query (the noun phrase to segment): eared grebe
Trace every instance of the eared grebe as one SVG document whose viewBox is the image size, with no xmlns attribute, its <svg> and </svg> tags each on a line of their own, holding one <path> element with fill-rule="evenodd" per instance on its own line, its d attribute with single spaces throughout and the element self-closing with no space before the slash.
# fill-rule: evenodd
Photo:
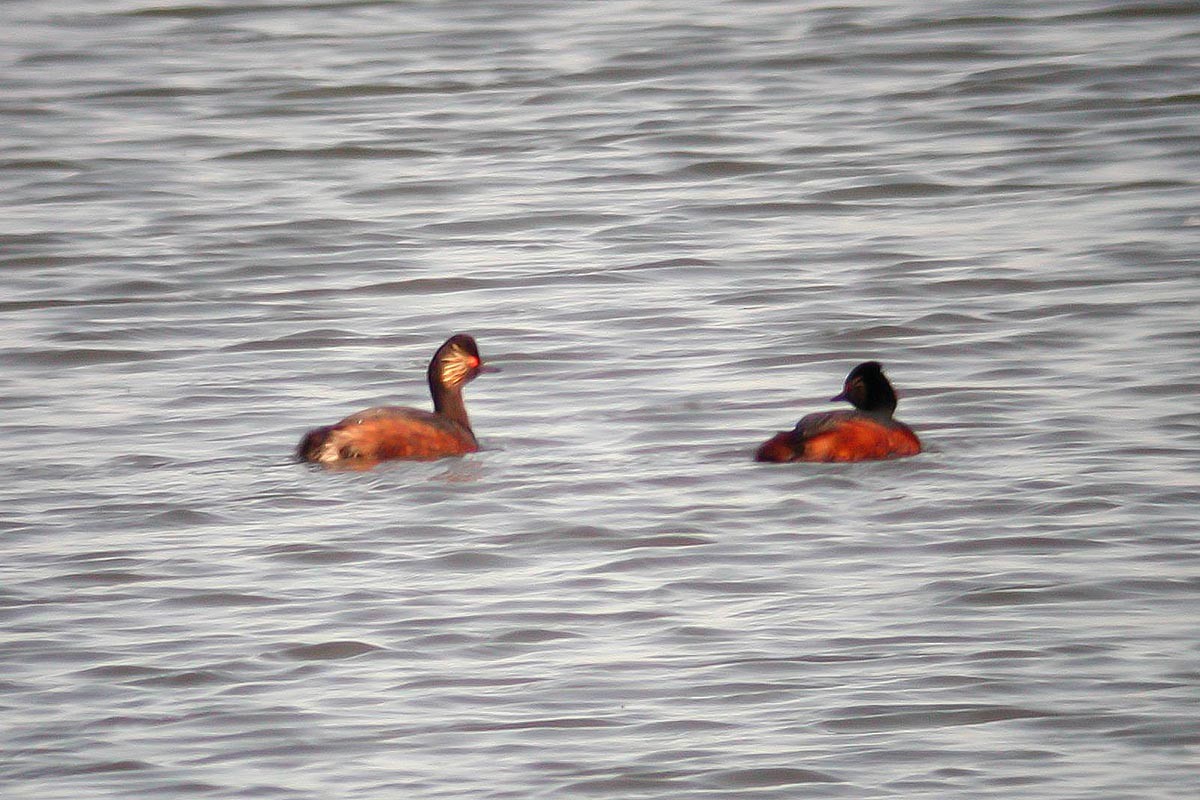
<svg viewBox="0 0 1200 800">
<path fill-rule="evenodd" d="M 434 459 L 477 451 L 478 444 L 470 426 L 461 391 L 464 386 L 481 372 L 495 369 L 483 366 L 474 338 L 464 334 L 456 334 L 448 339 L 436 352 L 430 362 L 427 375 L 434 406 L 433 413 L 413 408 L 390 406 L 374 407 L 353 414 L 333 425 L 313 429 L 304 436 L 296 451 L 297 458 L 304 461 L 367 467 L 386 459 Z"/>
<path fill-rule="evenodd" d="M 897 396 L 878 362 L 870 361 L 858 365 L 847 375 L 842 392 L 830 401 L 846 400 L 855 406 L 855 410 L 844 410 L 809 414 L 803 417 L 792 431 L 780 432 L 759 447 L 755 459 L 761 462 L 815 461 L 822 462 L 841 462 L 884 459 L 914 455 L 921 452 L 921 444 L 915 433 L 906 425 L 893 418 L 897 402 Z"/>
</svg>

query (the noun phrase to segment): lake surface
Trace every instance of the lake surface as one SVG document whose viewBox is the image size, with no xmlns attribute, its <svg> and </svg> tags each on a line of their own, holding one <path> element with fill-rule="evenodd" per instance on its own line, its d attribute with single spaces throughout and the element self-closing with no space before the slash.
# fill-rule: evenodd
<svg viewBox="0 0 1200 800">
<path fill-rule="evenodd" d="M 55 2 L 0 4 L 0 543 L 0 793 L 8 800 L 120 798 L 1013 798 L 1193 798 L 1200 765 L 1200 92 L 1200 6 L 1115 0 L 960 2 L 165 2 Z M 481 453 L 349 473 L 294 464 L 290 453 L 305 430 L 379 402 L 427 407 L 424 366 L 441 341 L 468 331 L 500 371 L 466 390 Z M 752 463 L 754 447 L 835 395 L 851 366 L 880 359 L 927 451 L 914 459 L 846 465 Z"/>
</svg>

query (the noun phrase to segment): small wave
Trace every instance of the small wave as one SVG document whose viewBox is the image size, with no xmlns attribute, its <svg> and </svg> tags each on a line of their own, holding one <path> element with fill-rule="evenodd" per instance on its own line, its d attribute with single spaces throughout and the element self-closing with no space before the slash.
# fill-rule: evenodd
<svg viewBox="0 0 1200 800">
<path fill-rule="evenodd" d="M 956 597 L 954 602 L 974 606 L 1002 606 L 1109 600 L 1121 597 L 1121 592 L 1098 585 L 1056 585 L 1052 586 L 1020 586 L 985 589 L 966 592 Z"/>
<path fill-rule="evenodd" d="M 531 644 L 562 639 L 577 638 L 578 634 L 539 628 L 528 628 L 508 632 L 497 637 L 497 641 L 505 643 Z"/>
<path fill-rule="evenodd" d="M 309 148 L 263 148 L 231 152 L 212 157 L 215 161 L 246 161 L 287 160 L 293 159 L 305 161 L 328 159 L 353 160 L 397 160 L 430 157 L 437 155 L 431 151 L 412 148 L 382 147 L 359 145 L 334 145 L 336 146 Z"/>
<path fill-rule="evenodd" d="M 709 774 L 716 784 L 736 789 L 760 789 L 774 787 L 814 783 L 838 783 L 842 780 L 827 773 L 812 770 L 783 767 L 729 770 Z"/>
<path fill-rule="evenodd" d="M 0 361 L 16 365 L 66 367 L 84 367 L 155 360 L 163 357 L 163 351 L 154 352 L 141 350 L 90 348 L 78 348 L 59 350 L 23 350 L 10 348 L 5 350 Z"/>
<path fill-rule="evenodd" d="M 773 163 L 729 160 L 713 160 L 694 163 L 680 169 L 679 174 L 683 176 L 710 178 L 738 177 L 748 175 L 780 171 L 785 165 Z"/>
<path fill-rule="evenodd" d="M 335 547 L 311 544 L 290 544 L 264 548 L 263 553 L 268 556 L 284 561 L 308 564 L 333 564 L 346 563 L 367 560 L 374 556 L 370 552 L 359 550 L 351 550 Z"/>
<path fill-rule="evenodd" d="M 336 660 L 351 658 L 383 649 L 377 646 L 357 641 L 332 641 L 315 644 L 290 646 L 280 651 L 281 655 L 290 659 L 302 661 L 313 661 Z"/>
<path fill-rule="evenodd" d="M 877 732 L 965 726 L 1007 721 L 1053 717 L 1061 715 L 1051 711 L 1005 706 L 864 706 L 847 710 L 843 715 L 824 721 L 823 726 L 830 730 L 840 732 Z"/>
<path fill-rule="evenodd" d="M 228 607 L 267 606 L 283 602 L 278 598 L 262 595 L 232 592 L 210 592 L 189 594 L 165 601 L 166 605 L 188 607 Z"/>
<path fill-rule="evenodd" d="M 828 190 L 814 193 L 814 198 L 840 202 L 853 201 L 893 200 L 907 198 L 941 197 L 961 192 L 963 187 L 928 181 L 898 181 L 892 182 L 869 184 L 849 188 Z"/>
</svg>

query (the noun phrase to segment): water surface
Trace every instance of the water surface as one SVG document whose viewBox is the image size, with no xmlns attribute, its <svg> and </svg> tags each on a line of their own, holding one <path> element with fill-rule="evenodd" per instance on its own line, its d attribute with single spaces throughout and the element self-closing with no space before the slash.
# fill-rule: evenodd
<svg viewBox="0 0 1200 800">
<path fill-rule="evenodd" d="M 1199 16 L 1193 4 L 1103 0 L 972 2 L 266 3 L 7 3 L 1 8 L 0 451 L 1 788 L 6 798 L 383 798 L 1193 797 L 1198 763 L 1200 428 L 1196 395 L 1200 148 L 1196 146 Z M 374 403 L 425 405 L 424 364 L 453 331 L 471 332 L 503 373 L 481 377 L 466 393 L 483 452 L 460 459 L 337 473 L 291 463 L 301 433 Z M 825 403 L 857 361 L 882 360 L 928 452 L 904 461 L 849 465 L 755 465 L 756 444 Z"/>
</svg>

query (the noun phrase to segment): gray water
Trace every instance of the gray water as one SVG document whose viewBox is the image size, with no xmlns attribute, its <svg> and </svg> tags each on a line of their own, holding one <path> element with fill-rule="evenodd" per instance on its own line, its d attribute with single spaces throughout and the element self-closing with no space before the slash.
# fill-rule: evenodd
<svg viewBox="0 0 1200 800">
<path fill-rule="evenodd" d="M 1200 427 L 1197 368 L 1200 235 L 1200 9 L 1191 1 L 922 2 L 172 2 L 59 0 L 0 4 L 0 531 L 0 795 L 7 799 L 176 798 L 1193 798 L 1200 761 Z M 470 332 L 501 371 L 468 387 L 468 409 L 485 450 L 464 458 L 338 473 L 291 462 L 302 432 L 377 402 L 428 406 L 423 367 L 438 344 L 454 331 Z M 927 451 L 914 459 L 847 465 L 755 465 L 754 446 L 827 402 L 855 362 L 882 360 Z"/>
</svg>

